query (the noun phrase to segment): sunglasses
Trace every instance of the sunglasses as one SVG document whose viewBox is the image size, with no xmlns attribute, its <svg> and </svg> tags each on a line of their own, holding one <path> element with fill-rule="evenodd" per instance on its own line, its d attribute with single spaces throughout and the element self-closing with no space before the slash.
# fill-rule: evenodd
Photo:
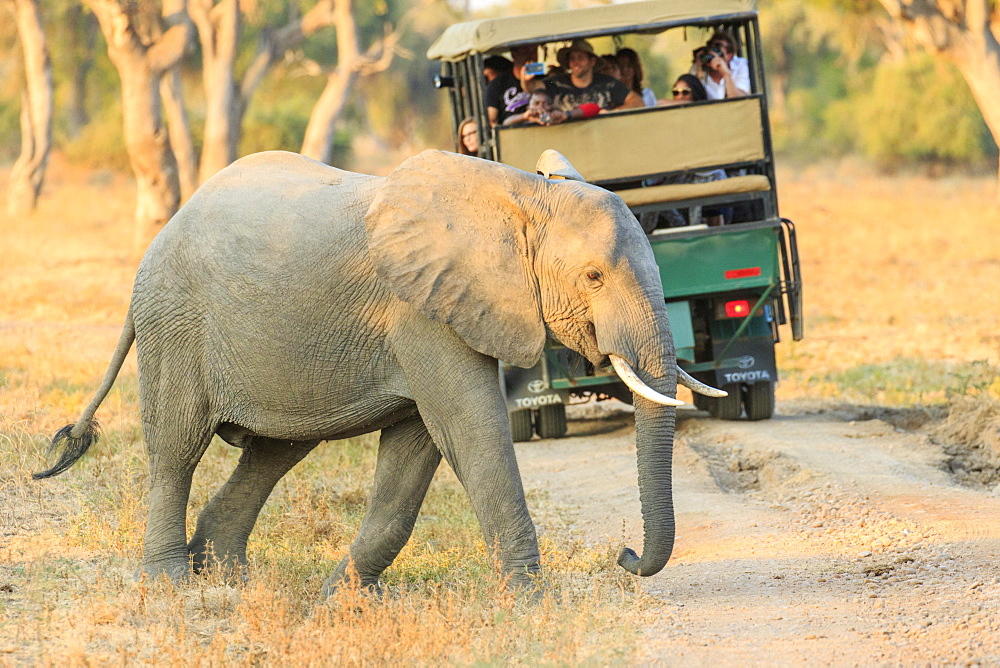
<svg viewBox="0 0 1000 668">
<path fill-rule="evenodd" d="M 674 97 L 681 96 L 689 96 L 692 94 L 692 90 L 689 87 L 684 89 L 672 89 L 672 93 Z"/>
</svg>

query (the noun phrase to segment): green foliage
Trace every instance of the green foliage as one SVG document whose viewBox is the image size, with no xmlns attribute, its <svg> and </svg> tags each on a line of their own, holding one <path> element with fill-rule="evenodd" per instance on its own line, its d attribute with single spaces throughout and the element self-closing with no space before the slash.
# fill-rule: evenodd
<svg viewBox="0 0 1000 668">
<path fill-rule="evenodd" d="M 74 163 L 94 169 L 103 168 L 125 172 L 131 168 L 125 146 L 122 119 L 122 109 L 119 101 L 104 110 L 83 127 L 75 138 L 65 140 L 62 147 L 67 159 Z"/>
<path fill-rule="evenodd" d="M 16 160 L 20 146 L 20 138 L 19 121 L 20 105 L 12 101 L 0 100 L 0 161 Z"/>
<path fill-rule="evenodd" d="M 935 162 L 982 162 L 996 151 L 987 128 L 963 78 L 952 65 L 922 53 L 899 63 L 886 63 L 876 67 L 870 90 L 853 96 L 856 117 L 857 145 L 866 155 L 887 163 L 897 163 L 902 161 Z"/>
</svg>

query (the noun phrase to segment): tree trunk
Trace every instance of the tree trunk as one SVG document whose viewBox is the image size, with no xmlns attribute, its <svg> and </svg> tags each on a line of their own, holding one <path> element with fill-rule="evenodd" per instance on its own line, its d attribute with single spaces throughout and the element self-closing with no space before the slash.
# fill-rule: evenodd
<svg viewBox="0 0 1000 668">
<path fill-rule="evenodd" d="M 301 150 L 302 154 L 327 164 L 331 158 L 336 125 L 346 105 L 347 97 L 357 78 L 357 71 L 338 63 L 336 70 L 330 75 L 326 86 L 310 116 Z"/>
<path fill-rule="evenodd" d="M 996 144 L 1000 147 L 1000 45 L 988 27 L 985 32 L 977 36 L 968 35 L 955 49 L 951 57 L 956 66 L 963 75 L 969 87 Z M 998 185 L 995 198 L 1000 204 L 1000 167 L 998 167 Z"/>
<path fill-rule="evenodd" d="M 107 43 L 109 56 L 119 73 L 122 85 L 124 137 L 137 188 L 135 240 L 139 243 L 145 238 L 148 228 L 165 224 L 178 208 L 180 195 L 176 160 L 171 148 L 167 129 L 163 121 L 160 82 L 163 73 L 175 65 L 184 53 L 188 31 L 184 22 L 172 27 L 150 43 L 144 43 L 129 11 L 130 0 L 85 0 L 98 19 Z"/>
<path fill-rule="evenodd" d="M 238 0 L 223 0 L 216 6 L 212 0 L 193 0 L 188 10 L 197 28 L 202 49 L 203 77 L 206 98 L 205 123 L 199 178 L 202 182 L 235 160 L 239 135 L 239 122 L 234 123 L 233 110 L 238 100 L 234 77 L 234 69 L 241 23 L 241 15 Z"/>
<path fill-rule="evenodd" d="M 51 68 L 37 0 L 13 0 L 18 32 L 23 49 L 26 81 L 25 91 L 22 97 L 21 126 L 22 143 L 20 155 L 12 170 L 8 198 L 8 210 L 13 216 L 28 213 L 35 209 L 44 179 L 51 143 L 52 99 L 53 93 Z"/>
<path fill-rule="evenodd" d="M 319 30 L 334 23 L 335 17 L 333 0 L 321 0 L 301 18 L 294 18 L 283 27 L 265 32 L 261 38 L 258 50 L 238 86 L 234 72 L 241 18 L 238 3 L 234 0 L 223 0 L 217 5 L 213 0 L 192 0 L 189 10 L 198 29 L 203 55 L 203 76 L 206 94 L 206 122 L 200 172 L 202 182 L 237 158 L 242 122 L 253 95 L 267 73 L 285 52 L 298 46 L 307 38 Z"/>
<path fill-rule="evenodd" d="M 198 187 L 198 166 L 188 116 L 185 108 L 180 68 L 179 63 L 171 66 L 161 79 L 160 90 L 163 100 L 169 132 L 170 145 L 176 159 L 180 189 L 181 201 L 187 201 Z M 185 4 L 186 0 L 164 0 L 162 12 L 164 23 L 171 27 L 183 24 L 190 30 L 190 19 L 186 13 Z"/>
<path fill-rule="evenodd" d="M 174 67 L 164 75 L 161 81 L 161 93 L 164 103 L 169 131 L 170 144 L 177 163 L 181 202 L 190 198 L 198 187 L 198 164 L 191 134 L 189 121 L 183 102 L 183 95 L 179 67 Z"/>
<path fill-rule="evenodd" d="M 326 163 L 331 157 L 336 125 L 342 114 L 349 95 L 358 77 L 385 69 L 392 60 L 394 45 L 399 35 L 399 29 L 387 36 L 365 54 L 360 53 L 357 26 L 353 14 L 351 0 L 333 0 L 333 10 L 337 33 L 337 66 L 328 79 L 327 85 L 312 112 L 307 127 L 301 151 L 304 155 Z M 381 57 L 375 58 L 371 53 L 381 48 Z"/>
</svg>

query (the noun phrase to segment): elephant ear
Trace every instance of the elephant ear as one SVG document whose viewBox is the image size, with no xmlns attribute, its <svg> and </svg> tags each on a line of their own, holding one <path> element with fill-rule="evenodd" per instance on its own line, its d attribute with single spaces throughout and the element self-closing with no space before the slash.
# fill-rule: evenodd
<svg viewBox="0 0 1000 668">
<path fill-rule="evenodd" d="M 548 179 L 562 179 L 586 182 L 583 177 L 561 153 L 552 149 L 547 149 L 540 156 L 536 164 L 536 172 Z"/>
<path fill-rule="evenodd" d="M 450 325 L 474 350 L 524 368 L 533 366 L 541 356 L 545 334 L 538 283 L 532 267 L 534 229 L 528 210 L 544 190 L 546 183 L 536 176 L 496 163 L 452 153 L 428 150 L 405 161 L 385 179 L 364 218 L 371 257 L 380 280 L 401 300 L 412 305 L 433 320 Z"/>
</svg>

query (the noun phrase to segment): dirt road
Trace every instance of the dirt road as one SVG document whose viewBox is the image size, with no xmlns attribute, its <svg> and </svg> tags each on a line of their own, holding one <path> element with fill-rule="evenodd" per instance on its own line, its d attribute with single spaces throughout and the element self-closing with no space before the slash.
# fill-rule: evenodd
<svg viewBox="0 0 1000 668">
<path fill-rule="evenodd" d="M 964 466 L 915 426 L 913 415 L 816 404 L 780 404 L 775 420 L 760 422 L 722 422 L 696 411 L 681 411 L 674 462 L 677 540 L 673 556 L 663 572 L 642 582 L 646 592 L 658 601 L 660 622 L 649 630 L 645 661 L 687 665 L 716 664 L 921 664 L 1000 665 L 1000 481 L 974 487 L 960 485 L 952 473 Z M 633 424 L 626 405 L 610 404 L 571 407 L 570 438 L 519 444 L 518 458 L 527 489 L 540 490 L 588 542 L 621 541 L 641 552 L 642 535 L 636 476 Z"/>
</svg>

